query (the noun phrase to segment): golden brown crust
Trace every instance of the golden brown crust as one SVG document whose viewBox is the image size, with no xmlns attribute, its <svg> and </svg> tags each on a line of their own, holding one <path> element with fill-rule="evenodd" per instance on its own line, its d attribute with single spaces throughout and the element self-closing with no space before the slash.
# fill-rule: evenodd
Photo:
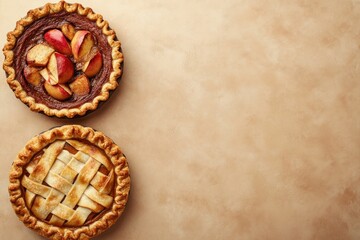
<svg viewBox="0 0 360 240">
<path fill-rule="evenodd" d="M 98 132 L 88 127 L 83 127 L 79 125 L 65 125 L 65 126 L 54 128 L 32 138 L 20 152 L 14 161 L 10 172 L 9 181 L 9 190 L 10 200 L 15 211 L 21 221 L 28 227 L 36 231 L 41 235 L 50 239 L 89 239 L 100 234 L 114 224 L 124 210 L 128 198 L 130 187 L 130 177 L 128 165 L 125 157 L 119 147 L 109 138 L 105 136 L 102 132 Z M 57 140 L 67 140 L 69 139 L 81 139 L 86 140 L 103 150 L 114 166 L 115 170 L 115 197 L 111 207 L 96 221 L 84 226 L 76 228 L 57 227 L 35 218 L 26 206 L 24 197 L 22 192 L 21 181 L 25 167 L 35 154 L 51 143 Z"/>
<path fill-rule="evenodd" d="M 101 101 L 106 101 L 109 97 L 109 92 L 116 89 L 118 85 L 117 79 L 121 76 L 122 72 L 121 65 L 123 61 L 123 55 L 119 50 L 122 44 L 116 38 L 115 32 L 109 26 L 108 22 L 103 19 L 102 15 L 94 13 L 91 8 L 85 8 L 80 4 L 76 3 L 72 4 L 61 1 L 59 3 L 53 4 L 48 3 L 42 7 L 28 11 L 27 16 L 19 20 L 16 24 L 16 28 L 7 34 L 7 42 L 3 48 L 3 52 L 5 56 L 3 67 L 8 76 L 7 81 L 12 90 L 14 91 L 15 95 L 33 111 L 42 112 L 49 116 L 73 118 L 75 116 L 81 116 L 85 115 L 87 111 L 91 111 L 96 109 Z M 33 97 L 28 96 L 17 79 L 15 79 L 15 70 L 12 66 L 14 61 L 14 54 L 13 50 L 15 46 L 18 37 L 23 33 L 26 26 L 39 19 L 50 14 L 59 12 L 61 11 L 72 12 L 76 12 L 80 15 L 85 16 L 92 21 L 101 29 L 103 34 L 107 36 L 108 42 L 112 49 L 112 67 L 113 69 L 107 82 L 102 86 L 100 94 L 94 98 L 91 102 L 84 103 L 79 108 L 61 109 L 60 110 L 47 107 L 46 105 L 37 103 Z"/>
</svg>

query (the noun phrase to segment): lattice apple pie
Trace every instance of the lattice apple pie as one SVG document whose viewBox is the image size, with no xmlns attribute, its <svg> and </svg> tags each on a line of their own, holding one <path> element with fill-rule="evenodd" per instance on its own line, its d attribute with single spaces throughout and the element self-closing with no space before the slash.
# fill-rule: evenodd
<svg viewBox="0 0 360 240">
<path fill-rule="evenodd" d="M 7 42 L 3 49 L 5 60 L 3 66 L 7 76 L 7 82 L 17 97 L 33 111 L 41 112 L 49 116 L 66 117 L 82 116 L 98 107 L 98 104 L 107 100 L 110 94 L 117 86 L 122 73 L 123 61 L 123 56 L 120 43 L 115 34 L 101 15 L 94 13 L 91 8 L 85 8 L 79 4 L 71 4 L 61 1 L 53 5 L 49 3 L 40 8 L 30 10 L 26 16 L 17 22 L 15 30 L 8 33 Z"/>
<path fill-rule="evenodd" d="M 36 231 L 41 235 L 51 239 L 88 239 L 99 234 L 111 226 L 116 221 L 123 211 L 127 201 L 130 188 L 130 179 L 129 170 L 126 159 L 118 146 L 101 132 L 97 132 L 92 129 L 76 125 L 68 125 L 49 130 L 31 139 L 20 152 L 14 162 L 10 174 L 10 183 L 9 187 L 10 199 L 14 209 L 19 218 L 28 227 Z"/>
</svg>

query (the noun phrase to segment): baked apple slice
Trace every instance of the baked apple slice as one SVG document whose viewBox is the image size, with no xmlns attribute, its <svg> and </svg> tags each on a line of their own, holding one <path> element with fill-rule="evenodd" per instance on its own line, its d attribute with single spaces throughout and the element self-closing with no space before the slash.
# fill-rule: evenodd
<svg viewBox="0 0 360 240">
<path fill-rule="evenodd" d="M 75 34 L 75 30 L 74 26 L 68 23 L 64 23 L 66 24 L 62 25 L 61 30 L 64 35 L 70 40 L 72 40 Z"/>
<path fill-rule="evenodd" d="M 46 81 L 52 85 L 56 85 L 57 84 L 57 80 L 50 74 L 47 68 L 45 68 L 40 71 L 39 72 L 40 74 L 44 79 Z"/>
<path fill-rule="evenodd" d="M 72 52 L 76 61 L 82 61 L 84 57 L 89 54 L 91 50 L 95 43 L 90 31 L 80 30 L 75 33 L 75 34 L 71 42 L 71 46 Z"/>
<path fill-rule="evenodd" d="M 66 39 L 64 34 L 60 30 L 56 29 L 53 29 L 48 31 L 44 34 L 44 38 L 49 45 L 51 46 L 58 52 L 69 56 L 72 55 L 72 52 L 69 44 Z"/>
<path fill-rule="evenodd" d="M 29 66 L 38 66 L 42 67 L 46 66 L 52 53 L 54 52 L 54 49 L 44 44 L 37 44 L 28 51 L 26 58 L 26 60 Z"/>
<path fill-rule="evenodd" d="M 39 86 L 41 84 L 41 80 L 42 78 L 40 73 L 40 69 L 35 67 L 26 66 L 23 71 L 25 79 L 31 84 L 35 86 Z"/>
<path fill-rule="evenodd" d="M 64 84 L 60 84 L 52 85 L 47 81 L 45 81 L 44 85 L 45 89 L 50 96 L 58 100 L 62 101 L 67 99 L 71 97 L 72 93 L 70 89 Z"/>
<path fill-rule="evenodd" d="M 69 86 L 72 92 L 77 95 L 85 95 L 89 93 L 90 91 L 90 83 L 88 79 L 85 75 L 79 75 L 74 81 L 69 84 Z"/>
<path fill-rule="evenodd" d="M 55 84 L 60 83 L 65 83 L 71 79 L 74 73 L 74 68 L 73 64 L 70 59 L 66 56 L 62 54 L 56 52 L 51 55 L 48 65 L 48 69 L 51 75 L 53 76 L 55 80 Z"/>
<path fill-rule="evenodd" d="M 91 59 L 86 62 L 85 63 L 82 69 L 86 76 L 91 77 L 95 76 L 100 70 L 102 66 L 102 56 L 100 52 L 97 52 L 92 59 Z"/>
</svg>

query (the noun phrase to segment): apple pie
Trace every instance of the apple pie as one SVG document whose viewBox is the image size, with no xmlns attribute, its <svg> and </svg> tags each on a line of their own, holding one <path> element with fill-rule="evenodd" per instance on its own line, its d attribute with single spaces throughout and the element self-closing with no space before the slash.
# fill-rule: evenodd
<svg viewBox="0 0 360 240">
<path fill-rule="evenodd" d="M 61 1 L 53 5 L 49 3 L 40 8 L 30 10 L 25 17 L 18 21 L 14 30 L 8 33 L 7 42 L 3 49 L 5 60 L 3 66 L 7 76 L 7 82 L 17 97 L 33 111 L 41 112 L 49 116 L 72 118 L 76 116 L 82 116 L 96 109 L 100 103 L 105 102 L 116 88 L 122 74 L 123 64 L 123 56 L 120 42 L 117 38 L 114 30 L 110 28 L 108 22 L 104 20 L 102 16 L 93 12 L 92 8 L 85 8 L 81 5 L 76 3 L 72 4 Z"/>
<path fill-rule="evenodd" d="M 125 156 L 117 145 L 102 133 L 89 128 L 78 125 L 67 125 L 51 129 L 31 139 L 19 153 L 13 163 L 9 178 L 10 182 L 9 187 L 10 200 L 15 211 L 21 221 L 28 227 L 34 230 L 41 235 L 50 239 L 89 239 L 100 234 L 114 224 L 122 213 L 127 202 L 130 189 L 130 178 L 128 165 Z"/>
</svg>

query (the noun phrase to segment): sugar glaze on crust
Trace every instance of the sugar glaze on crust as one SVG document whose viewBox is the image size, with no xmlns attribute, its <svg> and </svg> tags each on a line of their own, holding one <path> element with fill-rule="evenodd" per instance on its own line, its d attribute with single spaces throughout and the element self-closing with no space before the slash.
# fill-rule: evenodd
<svg viewBox="0 0 360 240">
<path fill-rule="evenodd" d="M 41 112 L 49 116 L 63 117 L 72 118 L 76 116 L 83 116 L 89 111 L 95 110 L 98 106 L 100 102 L 104 102 L 109 98 L 110 92 L 116 89 L 118 85 L 117 79 L 121 77 L 122 71 L 123 55 L 120 50 L 122 44 L 117 39 L 114 30 L 111 29 L 107 21 L 103 19 L 102 15 L 94 13 L 92 9 L 87 7 L 85 8 L 80 4 L 76 3 L 72 4 L 61 1 L 55 4 L 48 3 L 42 7 L 31 10 L 27 13 L 27 16 L 19 20 L 16 24 L 16 28 L 7 34 L 7 42 L 3 48 L 3 52 L 5 56 L 3 67 L 7 76 L 7 81 L 10 87 L 14 92 L 16 97 L 20 99 L 24 103 L 29 106 L 32 111 Z M 39 19 L 62 11 L 78 14 L 85 17 L 96 24 L 96 25 L 106 37 L 111 48 L 112 68 L 109 79 L 102 85 L 100 93 L 89 102 L 87 102 L 78 107 L 58 109 L 48 107 L 44 104 L 36 102 L 34 98 L 28 95 L 16 78 L 16 73 L 13 66 L 16 56 L 13 55 L 17 40 L 25 31 L 27 26 Z"/>
<path fill-rule="evenodd" d="M 32 138 L 20 152 L 14 161 L 9 176 L 9 190 L 10 200 L 14 210 L 21 221 L 27 226 L 46 238 L 59 240 L 62 239 L 89 239 L 98 235 L 115 223 L 124 210 L 128 197 L 130 189 L 130 175 L 128 165 L 125 157 L 120 149 L 111 139 L 107 137 L 101 132 L 95 131 L 88 127 L 83 127 L 79 125 L 65 125 L 65 126 L 54 128 Z M 51 144 L 57 141 L 65 141 L 75 139 L 79 141 L 86 141 L 102 150 L 114 166 L 115 183 L 114 186 L 114 197 L 111 206 L 103 212 L 99 218 L 95 221 L 90 222 L 89 224 L 77 227 L 55 226 L 34 216 L 32 212 L 26 206 L 24 195 L 24 190 L 21 182 L 26 171 L 26 167 L 36 154 Z"/>
</svg>

